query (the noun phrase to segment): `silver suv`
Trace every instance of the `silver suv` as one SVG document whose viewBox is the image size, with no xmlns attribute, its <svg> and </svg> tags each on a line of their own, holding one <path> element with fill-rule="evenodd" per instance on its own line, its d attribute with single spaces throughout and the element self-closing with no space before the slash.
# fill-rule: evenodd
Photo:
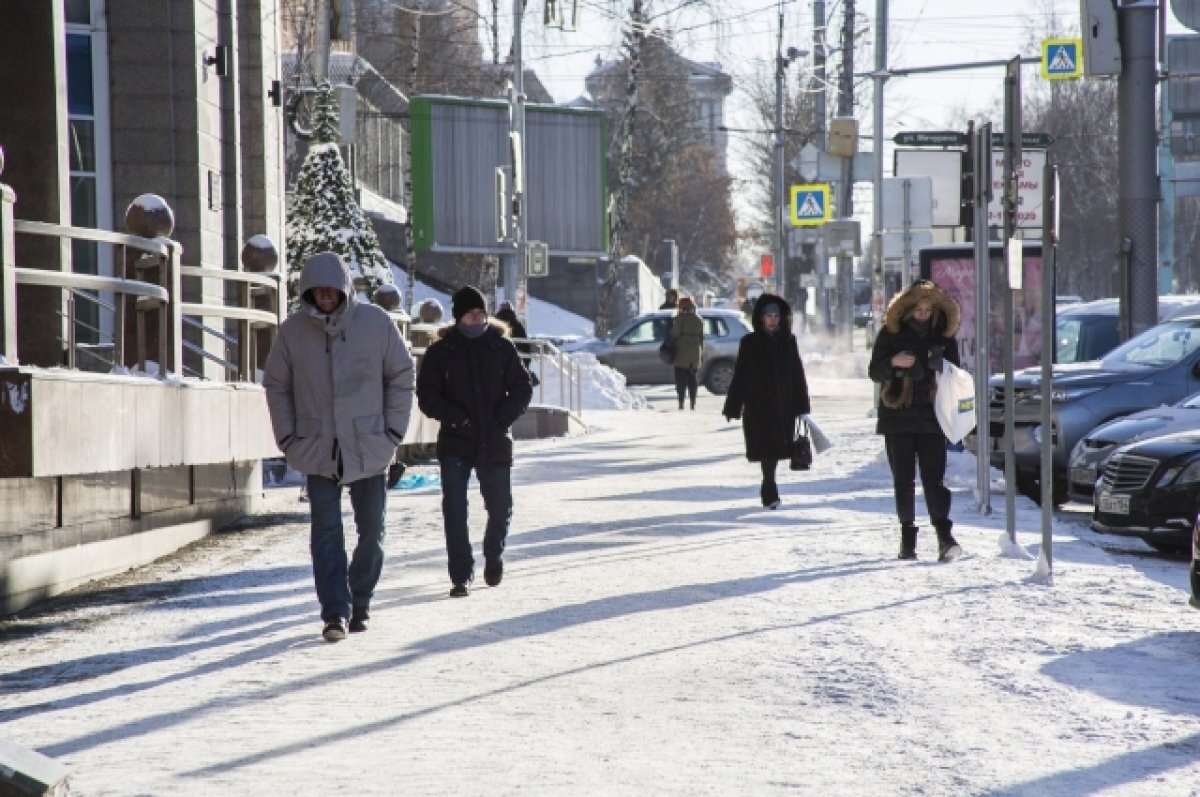
<svg viewBox="0 0 1200 797">
<path fill-rule="evenodd" d="M 590 341 L 577 349 L 593 353 L 599 361 L 622 373 L 629 384 L 674 384 L 674 370 L 660 360 L 658 349 L 669 330 L 676 311 L 667 309 L 647 313 L 624 322 L 606 338 Z M 704 354 L 698 380 L 713 394 L 722 395 L 728 391 L 741 338 L 752 331 L 740 310 L 701 308 L 698 312 L 705 325 Z"/>
</svg>

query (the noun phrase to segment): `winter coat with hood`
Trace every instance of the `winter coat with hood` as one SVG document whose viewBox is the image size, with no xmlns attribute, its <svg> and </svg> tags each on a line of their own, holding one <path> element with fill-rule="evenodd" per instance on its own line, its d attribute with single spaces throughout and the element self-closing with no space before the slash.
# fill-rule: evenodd
<svg viewBox="0 0 1200 797">
<path fill-rule="evenodd" d="M 675 340 L 675 354 L 671 365 L 676 368 L 698 371 L 701 365 L 704 339 L 704 322 L 698 314 L 694 301 L 688 297 L 680 298 L 677 307 L 679 311 L 674 317 L 668 334 Z M 684 310 L 690 307 L 690 313 Z"/>
<path fill-rule="evenodd" d="M 955 337 L 961 318 L 959 305 L 951 296 L 927 280 L 920 280 L 893 298 L 887 309 L 884 326 L 875 339 L 868 371 L 871 379 L 881 385 L 876 430 L 879 434 L 900 433 L 942 434 L 935 412 L 936 377 L 942 359 L 960 366 L 958 343 Z M 933 311 L 929 322 L 923 325 L 914 321 L 913 312 L 922 299 L 929 299 Z M 913 354 L 916 361 L 910 369 L 895 368 L 891 362 L 893 356 L 906 352 Z"/>
<path fill-rule="evenodd" d="M 508 326 L 499 321 L 489 318 L 488 327 L 478 338 L 467 338 L 455 324 L 442 327 L 423 357 L 417 380 L 417 397 L 420 410 L 427 416 L 440 422 L 436 451 L 438 458 L 457 457 L 477 466 L 511 466 L 513 459 L 512 425 L 527 409 L 532 397 L 531 379 L 512 341 L 506 337 Z"/>
<path fill-rule="evenodd" d="M 349 271 L 337 254 L 321 252 L 305 261 L 300 278 L 298 308 L 281 325 L 265 365 L 263 382 L 275 437 L 289 464 L 300 473 L 322 476 L 346 484 L 386 472 L 408 427 L 413 397 L 414 373 L 412 358 L 393 321 L 383 309 L 357 300 Z M 311 298 L 313 287 L 335 288 L 342 294 L 342 300 L 332 313 L 323 313 Z"/>
<path fill-rule="evenodd" d="M 790 305 L 779 296 L 763 293 L 755 303 L 752 315 L 753 332 L 742 337 L 732 380 L 725 400 L 723 415 L 730 419 L 742 418 L 747 460 L 752 461 L 781 460 L 789 458 L 796 417 L 811 412 L 810 401 L 804 368 L 792 328 L 793 315 Z M 780 307 L 780 324 L 774 333 L 767 332 L 763 322 L 763 312 L 766 306 L 773 303 Z"/>
</svg>

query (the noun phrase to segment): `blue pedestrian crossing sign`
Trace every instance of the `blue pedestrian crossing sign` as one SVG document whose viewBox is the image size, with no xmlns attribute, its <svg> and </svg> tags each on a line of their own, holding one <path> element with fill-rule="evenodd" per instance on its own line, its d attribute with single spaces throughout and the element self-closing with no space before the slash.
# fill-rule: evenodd
<svg viewBox="0 0 1200 797">
<path fill-rule="evenodd" d="M 1042 76 L 1049 80 L 1074 79 L 1083 76 L 1082 40 L 1077 38 L 1051 38 L 1042 41 Z"/>
<path fill-rule="evenodd" d="M 828 182 L 817 184 L 800 184 L 791 186 L 790 193 L 790 218 L 792 226 L 822 226 L 830 217 L 830 190 Z"/>
</svg>

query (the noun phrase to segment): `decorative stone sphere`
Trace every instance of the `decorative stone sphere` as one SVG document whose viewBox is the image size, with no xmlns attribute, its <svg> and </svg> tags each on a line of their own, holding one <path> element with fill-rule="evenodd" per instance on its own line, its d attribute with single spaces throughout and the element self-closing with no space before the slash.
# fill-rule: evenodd
<svg viewBox="0 0 1200 797">
<path fill-rule="evenodd" d="M 394 311 L 400 308 L 401 304 L 401 292 L 394 284 L 384 284 L 376 288 L 372 299 L 375 304 L 388 311 Z"/>
<path fill-rule="evenodd" d="M 246 271 L 255 272 L 271 272 L 275 270 L 279 261 L 279 254 L 275 245 L 270 237 L 262 234 L 258 234 L 250 237 L 246 242 L 240 254 L 242 265 Z"/>
<path fill-rule="evenodd" d="M 142 194 L 133 200 L 126 210 L 124 219 L 125 229 L 129 234 L 147 238 L 169 237 L 174 230 L 174 218 L 172 210 L 163 198 L 155 194 Z"/>
<path fill-rule="evenodd" d="M 442 305 L 437 299 L 430 298 L 423 301 L 420 306 L 418 312 L 418 320 L 422 323 L 430 324 L 439 322 L 443 319 L 444 311 Z"/>
</svg>

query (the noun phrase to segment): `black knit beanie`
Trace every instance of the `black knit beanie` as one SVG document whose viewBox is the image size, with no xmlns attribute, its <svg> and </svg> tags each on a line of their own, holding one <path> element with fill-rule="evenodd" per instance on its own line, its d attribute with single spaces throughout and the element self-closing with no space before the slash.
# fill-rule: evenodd
<svg viewBox="0 0 1200 797">
<path fill-rule="evenodd" d="M 455 293 L 452 298 L 452 316 L 457 323 L 468 312 L 474 309 L 481 309 L 486 310 L 486 304 L 482 293 L 476 288 L 472 286 L 465 286 Z"/>
</svg>

